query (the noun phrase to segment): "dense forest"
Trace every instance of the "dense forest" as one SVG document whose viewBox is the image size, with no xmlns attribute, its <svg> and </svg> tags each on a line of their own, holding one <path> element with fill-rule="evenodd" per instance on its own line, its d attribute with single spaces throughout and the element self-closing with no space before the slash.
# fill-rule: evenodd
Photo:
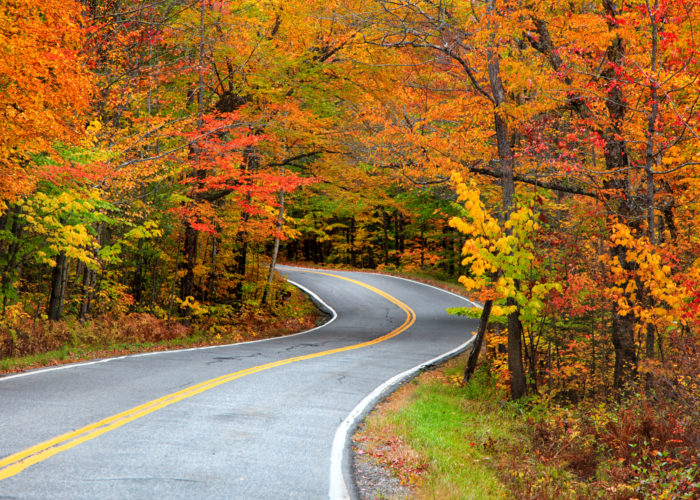
<svg viewBox="0 0 700 500">
<path fill-rule="evenodd" d="M 485 311 L 455 311 L 491 321 L 485 344 L 496 353 L 492 369 L 513 400 L 532 395 L 569 401 L 622 394 L 634 387 L 658 395 L 693 414 L 700 403 L 700 82 L 700 2 L 694 0 L 527 1 L 523 0 L 4 0 L 0 5 L 0 345 L 2 357 L 34 353 L 55 324 L 140 315 L 188 326 L 274 310 L 288 296 L 272 274 L 277 261 L 422 274 L 462 283 L 470 295 L 484 302 Z"/>
</svg>

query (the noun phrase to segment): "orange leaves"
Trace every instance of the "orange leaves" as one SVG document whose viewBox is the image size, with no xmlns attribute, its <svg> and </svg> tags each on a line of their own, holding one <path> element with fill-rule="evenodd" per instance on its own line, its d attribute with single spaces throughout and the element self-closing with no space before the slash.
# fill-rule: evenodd
<svg viewBox="0 0 700 500">
<path fill-rule="evenodd" d="M 695 277 L 700 276 L 700 267 L 696 264 L 685 268 L 680 272 L 673 255 L 674 248 L 667 244 L 652 245 L 646 237 L 640 237 L 632 233 L 629 227 L 618 223 L 612 226 L 611 244 L 627 248 L 624 267 L 617 257 L 602 256 L 601 260 L 609 267 L 612 284 L 605 291 L 608 297 L 615 302 L 618 312 L 622 316 L 632 314 L 639 319 L 638 329 L 651 325 L 664 331 L 688 324 L 688 320 L 694 320 L 688 313 L 687 306 L 697 302 L 698 292 L 691 287 Z M 690 284 L 689 288 L 681 283 Z"/>
<path fill-rule="evenodd" d="M 84 34 L 79 3 L 72 0 L 7 0 L 0 5 L 0 115 L 4 124 L 0 128 L 0 192 L 5 203 L 31 191 L 36 170 L 26 168 L 29 156 L 44 152 L 51 152 L 55 141 L 73 142 L 83 132 L 84 124 L 81 120 L 87 110 L 92 84 L 79 56 Z"/>
</svg>

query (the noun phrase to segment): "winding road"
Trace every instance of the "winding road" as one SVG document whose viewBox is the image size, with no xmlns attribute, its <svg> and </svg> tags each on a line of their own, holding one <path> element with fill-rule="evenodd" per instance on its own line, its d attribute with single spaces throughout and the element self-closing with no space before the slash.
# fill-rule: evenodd
<svg viewBox="0 0 700 500">
<path fill-rule="evenodd" d="M 413 368 L 449 352 L 463 349 L 477 322 L 447 315 L 445 308 L 470 305 L 464 298 L 420 283 L 379 274 L 311 270 L 282 266 L 278 269 L 294 283 L 314 295 L 332 315 L 330 322 L 309 332 L 262 341 L 223 346 L 135 355 L 41 370 L 0 378 L 0 498 L 62 499 L 95 498 L 151 498 L 312 499 L 354 497 L 346 438 L 358 417 Z"/>
</svg>

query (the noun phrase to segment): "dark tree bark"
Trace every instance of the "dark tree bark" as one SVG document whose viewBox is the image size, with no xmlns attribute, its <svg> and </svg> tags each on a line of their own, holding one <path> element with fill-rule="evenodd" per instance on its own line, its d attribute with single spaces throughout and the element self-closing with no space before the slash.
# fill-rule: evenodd
<svg viewBox="0 0 700 500">
<path fill-rule="evenodd" d="M 384 264 L 388 266 L 389 260 L 389 242 L 388 229 L 390 222 L 390 218 L 389 214 L 385 211 L 382 212 L 383 218 L 383 250 Z"/>
<path fill-rule="evenodd" d="M 463 380 L 465 384 L 469 381 L 476 369 L 478 359 L 488 327 L 488 323 L 493 303 L 493 300 L 487 300 L 484 304 L 481 315 L 479 326 L 475 340 L 472 347 L 464 373 Z"/>
<path fill-rule="evenodd" d="M 637 319 L 631 311 L 622 317 L 614 308 L 612 339 L 615 355 L 614 384 L 616 388 L 621 388 L 630 380 L 636 377 L 637 359 L 634 326 Z M 626 112 L 626 106 L 621 88 L 617 85 L 610 85 L 606 105 L 610 119 L 610 123 L 603 136 L 605 143 L 605 163 L 608 170 L 614 172 L 629 166 L 623 129 Z M 636 208 L 628 178 L 624 173 L 613 173 L 604 183 L 605 187 L 613 190 L 621 195 L 618 208 L 618 213 L 626 224 L 634 227 L 639 225 Z M 617 35 L 606 52 L 607 67 L 602 72 L 602 77 L 612 82 L 617 78 L 615 71 L 617 67 L 623 64 L 625 53 L 624 41 Z M 610 249 L 611 257 L 617 257 L 623 269 L 631 272 L 633 265 L 626 259 L 627 248 L 617 245 Z M 616 14 L 611 2 L 604 1 L 612 17 Z"/>
<path fill-rule="evenodd" d="M 357 252 L 355 246 L 355 239 L 356 225 L 355 218 L 351 216 L 349 226 L 349 242 L 350 260 L 350 264 L 353 268 L 357 266 Z"/>
<path fill-rule="evenodd" d="M 143 240 L 139 239 L 136 257 L 136 265 L 134 271 L 132 283 L 132 295 L 133 295 L 135 304 L 140 304 L 143 298 L 144 284 L 144 258 L 142 253 L 143 247 Z"/>
<path fill-rule="evenodd" d="M 199 232 L 192 228 L 189 223 L 185 225 L 184 253 L 184 258 L 180 267 L 186 271 L 181 281 L 180 292 L 180 299 L 184 301 L 190 296 L 194 296 L 194 268 L 196 264 L 198 245 Z M 189 308 L 185 308 L 182 312 L 185 317 L 189 315 Z"/>
<path fill-rule="evenodd" d="M 0 280 L 0 290 L 3 296 L 3 302 L 2 307 L 4 316 L 7 306 L 10 292 L 13 287 L 13 283 L 20 279 L 21 266 L 18 262 L 21 238 L 23 229 L 19 216 L 22 212 L 22 207 L 18 206 L 14 206 L 11 210 L 6 211 L 3 215 L 0 226 L 7 228 L 11 220 L 11 226 L 10 230 L 14 240 L 4 248 L 0 246 L 0 252 L 5 253 L 5 264 L 2 271 L 2 276 Z"/>
<path fill-rule="evenodd" d="M 81 301 L 81 305 L 79 315 L 79 320 L 84 323 L 90 311 L 95 277 L 95 272 L 87 266 L 85 265 L 82 283 L 82 292 L 83 296 Z"/>
<path fill-rule="evenodd" d="M 276 235 L 274 241 L 273 248 L 268 276 L 261 300 L 261 305 L 265 305 L 267 302 L 270 287 L 271 287 L 274 277 L 275 268 L 277 261 L 279 250 L 280 240 L 279 235 Z M 279 193 L 279 207 L 277 225 L 277 230 L 280 234 L 283 228 L 284 220 L 284 213 L 285 205 L 284 207 L 285 198 L 283 189 L 281 189 Z M 283 169 L 281 173 L 285 173 Z"/>
<path fill-rule="evenodd" d="M 56 321 L 61 319 L 63 297 L 63 293 L 65 289 L 64 284 L 64 272 L 66 264 L 66 256 L 65 252 L 61 252 L 56 259 L 56 264 L 52 271 L 52 275 L 50 295 L 47 314 L 49 320 Z"/>
<path fill-rule="evenodd" d="M 606 168 L 610 173 L 603 183 L 604 193 L 616 193 L 603 195 L 607 202 L 617 203 L 617 215 L 631 227 L 639 229 L 639 221 L 645 216 L 640 212 L 632 192 L 629 180 L 624 171 L 629 166 L 624 135 L 624 121 L 626 117 L 626 106 L 621 87 L 615 84 L 617 78 L 616 69 L 624 64 L 625 50 L 624 40 L 615 35 L 606 52 L 601 78 L 609 82 L 607 93 L 606 106 L 610 122 L 602 134 L 605 147 L 604 155 Z M 634 327 L 637 320 L 632 313 L 621 317 L 614 308 L 613 315 L 612 341 L 615 353 L 614 386 L 619 389 L 636 376 L 637 360 Z M 533 47 L 547 56 L 551 66 L 557 71 L 563 67 L 563 62 L 554 47 L 548 29 L 547 23 L 541 20 L 536 20 L 536 24 L 539 40 L 529 37 Z M 616 30 L 615 17 L 619 14 L 615 1 L 603 0 L 602 3 L 608 17 L 609 30 Z M 615 246 L 610 249 L 611 258 L 618 257 L 623 268 L 628 271 L 632 269 L 626 258 L 626 247 Z M 582 97 L 569 101 L 569 106 L 583 118 L 589 113 Z M 571 82 L 564 76 L 565 83 Z"/>
</svg>

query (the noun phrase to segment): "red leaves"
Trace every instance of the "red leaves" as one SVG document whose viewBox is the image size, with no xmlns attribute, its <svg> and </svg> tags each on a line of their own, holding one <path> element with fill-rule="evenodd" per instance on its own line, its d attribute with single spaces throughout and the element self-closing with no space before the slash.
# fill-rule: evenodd
<svg viewBox="0 0 700 500">
<path fill-rule="evenodd" d="M 212 225 L 208 223 L 198 222 L 189 222 L 190 227 L 195 230 L 201 232 L 207 232 L 211 234 L 217 234 L 216 228 Z"/>
<path fill-rule="evenodd" d="M 301 177 L 295 173 L 281 174 L 264 166 L 261 151 L 262 144 L 273 139 L 267 136 L 253 133 L 251 129 L 242 119 L 238 112 L 225 113 L 212 113 L 204 116 L 201 127 L 181 134 L 190 144 L 188 159 L 191 166 L 191 173 L 179 182 L 190 187 L 189 197 L 194 201 L 186 207 L 178 207 L 172 211 L 179 214 L 194 230 L 212 233 L 217 233 L 216 215 L 211 203 L 225 197 L 244 214 L 260 216 L 272 226 L 273 222 L 263 207 L 276 206 L 279 191 L 292 192 L 299 187 L 313 183 L 314 179 Z M 273 231 L 271 226 L 267 232 Z"/>
</svg>

